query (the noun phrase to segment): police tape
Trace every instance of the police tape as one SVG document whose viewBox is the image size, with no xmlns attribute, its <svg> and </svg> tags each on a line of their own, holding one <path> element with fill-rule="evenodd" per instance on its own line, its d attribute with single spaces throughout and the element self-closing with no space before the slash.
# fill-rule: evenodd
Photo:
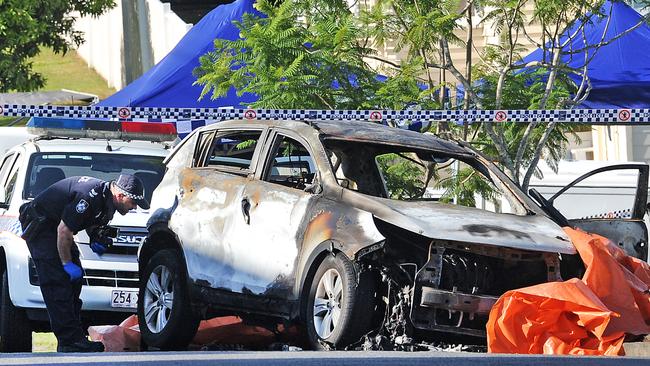
<svg viewBox="0 0 650 366">
<path fill-rule="evenodd" d="M 287 119 L 304 120 L 365 120 L 382 122 L 393 121 L 428 122 L 447 121 L 460 124 L 482 122 L 513 122 L 524 123 L 537 122 L 546 123 L 551 122 L 601 124 L 650 124 L 650 109 L 584 109 L 562 110 L 320 110 L 274 109 L 198 108 L 118 107 L 96 106 L 12 105 L 6 104 L 0 107 L 0 116 L 29 117 L 45 117 L 91 119 L 158 121 L 172 122 L 181 121 L 220 121 L 232 119 L 259 120 Z"/>
</svg>

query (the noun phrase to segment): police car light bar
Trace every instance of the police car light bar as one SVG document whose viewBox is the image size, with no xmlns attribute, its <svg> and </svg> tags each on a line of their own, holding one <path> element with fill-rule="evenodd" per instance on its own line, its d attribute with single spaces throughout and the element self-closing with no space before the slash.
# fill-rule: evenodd
<svg viewBox="0 0 650 366">
<path fill-rule="evenodd" d="M 128 141 L 132 140 L 153 141 L 157 142 L 172 141 L 176 139 L 177 133 L 175 125 L 171 123 L 155 122 L 123 122 L 99 120 L 85 120 L 77 119 L 32 117 L 27 124 L 28 132 L 43 138 L 67 137 L 72 138 L 85 138 Z"/>
</svg>

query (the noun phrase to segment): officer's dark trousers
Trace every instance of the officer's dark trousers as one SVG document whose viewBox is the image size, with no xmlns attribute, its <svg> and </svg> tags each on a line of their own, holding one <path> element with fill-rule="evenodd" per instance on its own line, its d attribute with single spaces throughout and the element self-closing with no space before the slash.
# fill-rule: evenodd
<svg viewBox="0 0 650 366">
<path fill-rule="evenodd" d="M 56 225 L 52 223 L 47 225 L 30 239 L 27 243 L 34 261 L 39 279 L 41 291 L 48 311 L 51 327 L 57 339 L 59 344 L 68 344 L 76 342 L 85 336 L 80 319 L 80 313 L 82 302 L 79 298 L 82 286 L 81 282 L 71 283 L 70 278 L 63 268 L 57 249 L 57 238 Z M 78 249 L 73 245 L 72 254 L 72 260 L 81 267 Z"/>
</svg>

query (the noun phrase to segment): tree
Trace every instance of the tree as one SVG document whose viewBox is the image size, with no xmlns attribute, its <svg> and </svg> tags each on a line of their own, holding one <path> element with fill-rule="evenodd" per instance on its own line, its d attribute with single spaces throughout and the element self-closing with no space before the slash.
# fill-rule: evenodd
<svg viewBox="0 0 650 366">
<path fill-rule="evenodd" d="M 424 109 L 446 107 L 489 109 L 540 109 L 571 108 L 585 99 L 591 89 L 587 66 L 599 48 L 614 40 L 589 41 L 583 31 L 587 23 L 608 16 L 600 10 L 605 1 L 562 0 L 472 0 L 461 2 L 457 0 L 376 0 L 371 3 L 355 2 L 357 9 L 351 9 L 346 1 L 308 0 L 286 0 L 276 7 L 267 0 L 258 0 L 257 7 L 267 18 L 248 15 L 239 26 L 244 39 L 239 41 L 215 40 L 215 50 L 201 58 L 201 66 L 195 70 L 198 84 L 204 87 L 202 96 L 222 97 L 232 85 L 240 92 L 256 93 L 260 99 L 252 106 L 261 108 L 402 109 L 414 106 Z M 525 190 L 542 155 L 553 165 L 562 157 L 568 138 L 577 126 L 552 123 L 541 124 L 486 123 L 460 126 L 444 121 L 436 124 L 436 133 L 445 137 L 468 141 L 501 165 L 509 176 Z M 473 62 L 474 49 L 471 40 L 471 15 L 478 12 L 483 13 L 483 22 L 493 24 L 500 35 L 501 42 L 478 54 L 480 62 Z M 548 59 L 532 64 L 522 64 L 523 40 L 543 48 Z M 568 51 L 579 56 L 583 50 L 590 50 L 583 67 L 578 70 L 569 68 L 561 62 L 561 56 Z M 450 49 L 453 44 L 466 46 L 465 74 L 454 63 Z M 381 58 L 376 51 L 390 42 L 404 57 L 398 62 Z M 444 91 L 462 84 L 466 97 L 462 105 L 454 106 Z M 581 50 L 567 50 L 563 47 L 576 37 L 583 37 L 585 47 Z M 533 39 L 528 29 L 532 21 L 542 28 L 542 39 Z M 482 185 L 474 175 L 462 180 L 469 190 Z M 403 185 L 412 193 L 420 185 L 405 179 Z M 525 6 L 533 6 L 532 19 L 525 18 Z M 569 77 L 570 73 L 581 75 L 582 82 L 576 83 Z M 378 81 L 377 73 L 388 76 L 385 82 Z M 622 37 L 640 24 L 617 35 Z M 408 172 L 408 168 L 394 170 Z"/>
<path fill-rule="evenodd" d="M 40 47 L 51 47 L 55 53 L 66 53 L 70 47 L 80 45 L 83 41 L 83 34 L 73 29 L 75 19 L 74 12 L 82 16 L 89 15 L 98 16 L 115 5 L 113 0 L 0 0 L 0 92 L 17 91 L 33 91 L 43 86 L 45 81 L 42 75 L 33 71 L 30 59 L 38 54 Z"/>
</svg>

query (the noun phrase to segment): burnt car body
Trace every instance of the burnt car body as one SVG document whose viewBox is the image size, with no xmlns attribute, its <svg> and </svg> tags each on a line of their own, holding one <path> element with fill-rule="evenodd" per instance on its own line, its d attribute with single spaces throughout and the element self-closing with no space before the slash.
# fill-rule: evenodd
<svg viewBox="0 0 650 366">
<path fill-rule="evenodd" d="M 343 348 L 374 332 L 394 348 L 414 344 L 413 333 L 443 332 L 482 337 L 489 309 L 503 291 L 577 275 L 582 267 L 575 249 L 559 224 L 563 218 L 552 210 L 552 203 L 541 197 L 543 209 L 524 193 L 496 166 L 469 147 L 432 136 L 366 122 L 340 121 L 227 121 L 197 129 L 166 158 L 167 171 L 152 200 L 153 214 L 148 223 L 148 236 L 139 253 L 141 283 L 138 308 L 141 333 L 146 344 L 163 349 L 183 348 L 193 338 L 199 319 L 233 313 L 257 324 L 274 324 L 279 318 L 305 324 L 310 344 L 317 349 Z M 454 161 L 471 168 L 494 186 L 507 204 L 493 211 L 430 200 L 391 200 L 384 174 L 377 163 L 380 156 L 389 156 L 436 165 Z M 592 231 L 629 221 L 636 229 L 626 230 L 622 241 L 647 242 L 647 232 L 641 219 L 614 219 L 589 220 Z M 644 179 L 647 199 L 647 166 L 640 166 L 639 182 Z M 646 203 L 641 189 L 637 201 Z"/>
</svg>

